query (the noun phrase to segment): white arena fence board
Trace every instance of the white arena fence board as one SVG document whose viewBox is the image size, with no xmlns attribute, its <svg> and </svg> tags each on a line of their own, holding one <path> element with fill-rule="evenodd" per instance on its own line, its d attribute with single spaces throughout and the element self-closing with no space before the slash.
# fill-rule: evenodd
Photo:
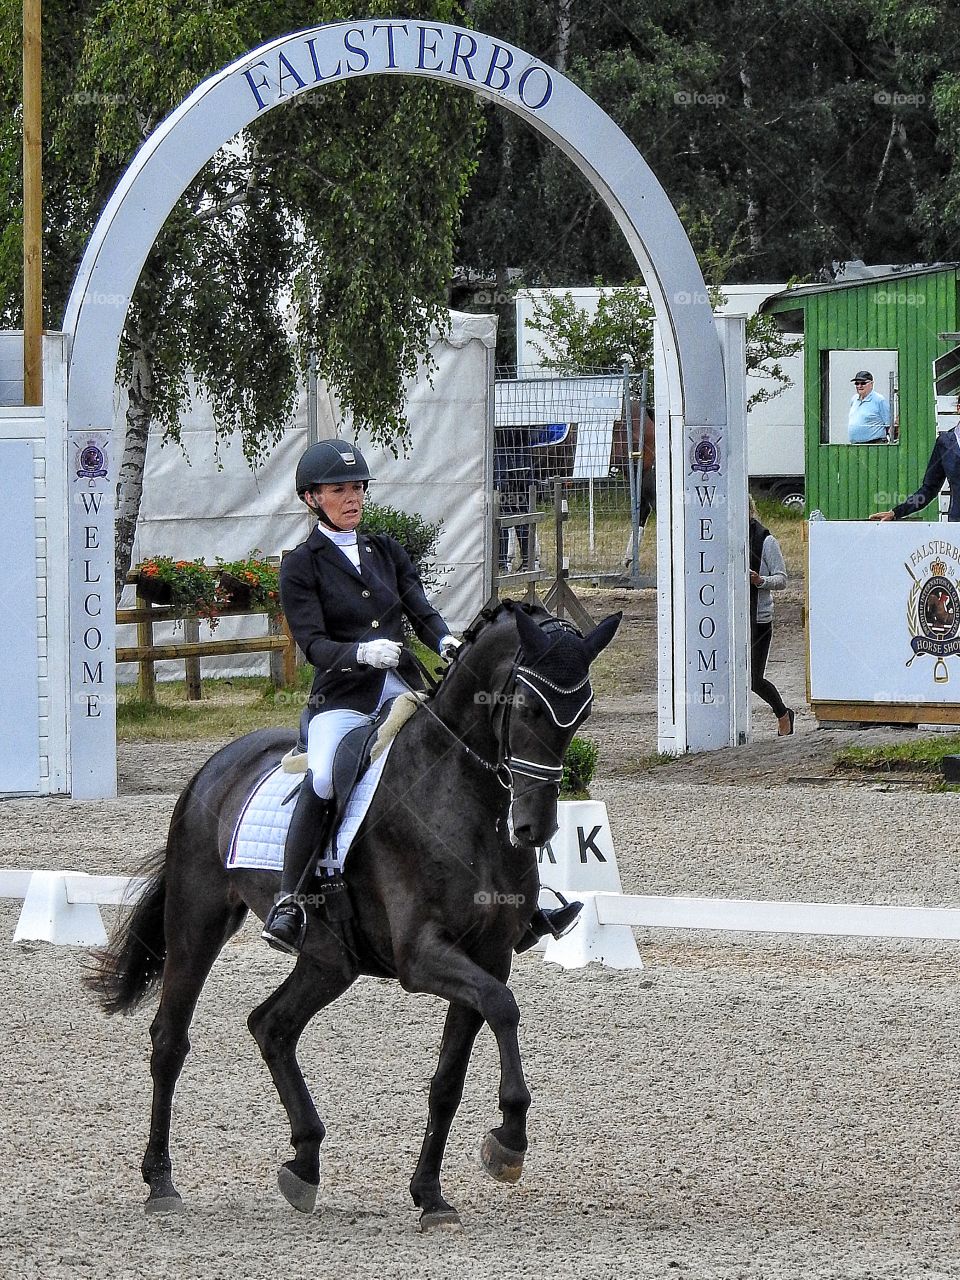
<svg viewBox="0 0 960 1280">
<path fill-rule="evenodd" d="M 592 899 L 600 932 L 613 928 L 658 928 L 770 934 L 846 936 L 951 941 L 960 941 L 960 908 L 899 906 L 630 895 L 602 893 L 582 895 Z M 70 908 L 132 907 L 149 883 L 144 877 L 98 876 L 77 872 L 0 868 L 0 899 L 24 900 L 26 912 L 32 886 L 39 880 L 45 888 L 59 889 L 68 908 L 42 940 L 75 945 L 90 945 L 70 932 Z"/>
<path fill-rule="evenodd" d="M 871 905 L 597 894 L 597 915 L 601 926 L 626 925 L 639 928 L 697 929 L 752 933 L 806 934 L 921 939 L 960 940 L 960 908 L 923 908 L 892 905 Z"/>
</svg>

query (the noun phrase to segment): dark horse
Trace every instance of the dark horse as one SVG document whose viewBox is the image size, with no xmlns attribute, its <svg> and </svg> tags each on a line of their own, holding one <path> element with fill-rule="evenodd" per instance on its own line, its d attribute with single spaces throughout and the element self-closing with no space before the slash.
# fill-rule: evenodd
<svg viewBox="0 0 960 1280">
<path fill-rule="evenodd" d="M 325 1132 L 296 1060 L 297 1040 L 313 1015 L 340 996 L 360 974 L 396 977 L 408 991 L 436 994 L 449 1002 L 437 1068 L 431 1084 L 426 1134 L 410 1187 L 423 1229 L 460 1222 L 440 1191 L 440 1166 L 475 1038 L 485 1020 L 497 1039 L 501 1067 L 499 1105 L 504 1123 L 487 1134 L 482 1146 L 483 1166 L 499 1181 L 517 1181 L 527 1146 L 526 1118 L 530 1097 L 522 1072 L 517 1033 L 520 1011 L 507 983 L 514 946 L 524 934 L 538 901 L 537 847 L 555 832 L 562 755 L 590 707 L 589 665 L 618 629 L 619 615 L 610 616 L 585 637 L 539 608 L 505 604 L 477 620 L 433 699 L 402 727 L 386 765 L 383 779 L 346 860 L 345 875 L 354 909 L 355 947 L 349 949 L 312 913 L 303 952 L 287 979 L 247 1019 L 289 1118 L 295 1156 L 279 1170 L 279 1188 L 290 1203 L 306 1213 L 314 1209 L 319 1183 L 319 1150 Z M 224 869 L 224 856 L 242 804 L 257 782 L 292 745 L 292 734 L 266 729 L 249 734 L 220 750 L 195 775 L 175 805 L 165 851 L 153 862 L 149 884 L 109 948 L 100 953 L 91 983 L 108 1012 L 131 1011 L 158 982 L 163 991 L 151 1029 L 153 1101 L 149 1140 L 142 1165 L 150 1212 L 180 1208 L 168 1147 L 173 1093 L 189 1047 L 188 1030 L 198 997 L 217 955 L 251 908 L 262 919 L 272 902 L 278 881 L 275 873 Z"/>
</svg>

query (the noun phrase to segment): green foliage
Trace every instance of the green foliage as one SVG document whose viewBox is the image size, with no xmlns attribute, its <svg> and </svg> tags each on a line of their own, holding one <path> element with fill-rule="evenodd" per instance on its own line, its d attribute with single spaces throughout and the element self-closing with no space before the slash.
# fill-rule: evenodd
<svg viewBox="0 0 960 1280">
<path fill-rule="evenodd" d="M 851 747 L 838 752 L 835 758 L 836 768 L 841 771 L 888 772 L 902 771 L 939 773 L 943 756 L 960 754 L 960 735 L 946 734 L 935 738 L 914 740 L 910 742 L 871 747 Z"/>
<path fill-rule="evenodd" d="M 561 793 L 580 796 L 588 794 L 590 783 L 593 778 L 598 760 L 599 752 L 597 745 L 591 739 L 575 736 L 568 747 L 563 760 L 563 772 L 561 784 Z"/>
<path fill-rule="evenodd" d="M 212 628 L 216 626 L 220 603 L 217 572 L 208 568 L 202 560 L 176 560 L 167 556 L 154 556 L 140 562 L 137 567 L 140 578 L 139 590 L 149 598 L 152 589 L 159 587 L 168 592 L 170 606 L 183 614 L 194 614 L 207 620 Z"/>
<path fill-rule="evenodd" d="M 364 503 L 363 516 L 360 528 L 365 533 L 389 535 L 402 545 L 415 565 L 426 590 L 433 590 L 440 582 L 442 573 L 431 565 L 443 521 L 428 522 L 418 515 L 403 512 L 387 504 L 379 504 L 369 500 Z"/>
<path fill-rule="evenodd" d="M 620 367 L 624 353 L 629 355 L 634 369 L 651 368 L 654 308 L 639 279 L 624 286 L 604 290 L 593 316 L 582 309 L 571 293 L 534 299 L 530 328 L 544 335 L 545 343 L 532 342 L 542 365 L 567 375 Z M 756 315 L 748 318 L 746 328 L 746 373 L 761 374 L 779 384 L 775 390 L 762 389 L 749 397 L 748 406 L 773 398 L 792 383 L 779 361 L 794 352 L 797 340 L 780 333 L 771 317 Z M 711 304 L 716 310 L 727 300 L 720 285 L 707 286 Z M 652 404 L 652 386 L 647 401 Z M 602 280 L 595 287 L 603 288 Z"/>
<path fill-rule="evenodd" d="M 248 596 L 250 607 L 267 609 L 276 615 L 281 615 L 279 587 L 279 563 L 262 559 L 255 548 L 246 559 L 225 562 L 218 556 L 216 561 L 221 595 L 229 605 L 232 596 Z"/>
<path fill-rule="evenodd" d="M 154 376 L 154 414 L 174 439 L 189 391 L 188 370 L 209 398 L 219 432 L 238 431 L 251 461 L 269 449 L 290 416 L 297 373 L 315 351 L 320 375 L 332 384 L 355 422 L 386 442 L 403 435 L 402 387 L 427 347 L 429 328 L 442 321 L 461 198 L 474 164 L 478 117 L 472 98 L 429 83 L 378 77 L 317 90 L 272 110 L 206 165 L 171 213 L 149 257 L 133 297 L 124 334 L 124 361 L 145 350 Z M 265 40 L 312 25 L 355 16 L 344 0 L 76 0 L 44 6 L 46 235 L 44 259 L 47 326 L 56 329 L 83 249 L 106 200 L 144 139 L 201 80 Z M 19 109 L 22 6 L 11 0 L 0 1 L 0 322 L 16 326 L 20 318 L 21 193 Z M 457 20 L 456 0 L 410 4 L 371 0 L 364 14 Z M 295 333 L 288 332 L 291 296 Z"/>
<path fill-rule="evenodd" d="M 637 146 L 681 214 L 702 263 L 709 238 L 722 245 L 743 240 L 743 257 L 734 274 L 704 274 L 717 282 L 786 280 L 796 273 L 818 275 L 836 263 L 858 258 L 877 264 L 954 259 L 960 215 L 960 78 L 950 37 L 956 10 L 944 0 L 802 0 L 772 7 L 766 0 L 682 4 L 679 0 L 623 0 L 614 7 L 579 0 L 544 6 L 533 0 L 474 0 L 473 21 L 560 68 L 604 108 Z M 526 285 L 576 286 L 599 276 L 616 285 L 636 276 L 637 264 L 608 209 L 570 161 L 516 120 L 491 110 L 480 173 L 464 212 L 461 259 L 492 276 L 519 269 Z"/>
</svg>

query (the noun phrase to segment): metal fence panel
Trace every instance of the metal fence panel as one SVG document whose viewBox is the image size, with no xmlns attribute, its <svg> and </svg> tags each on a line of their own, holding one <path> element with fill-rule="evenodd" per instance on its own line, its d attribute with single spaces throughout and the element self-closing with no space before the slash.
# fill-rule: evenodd
<svg viewBox="0 0 960 1280">
<path fill-rule="evenodd" d="M 563 535 L 572 578 L 620 578 L 629 560 L 631 540 L 628 442 L 623 416 L 624 378 L 620 372 L 571 377 L 498 377 L 495 385 L 494 486 L 500 493 L 502 514 L 511 515 L 527 510 L 529 485 L 535 484 L 541 509 L 551 504 L 554 480 L 564 482 L 570 515 Z M 514 537 L 509 529 L 501 534 L 499 553 L 501 572 L 525 555 L 527 531 L 521 528 Z M 555 572 L 555 550 L 542 525 L 537 559 L 541 567 Z"/>
</svg>

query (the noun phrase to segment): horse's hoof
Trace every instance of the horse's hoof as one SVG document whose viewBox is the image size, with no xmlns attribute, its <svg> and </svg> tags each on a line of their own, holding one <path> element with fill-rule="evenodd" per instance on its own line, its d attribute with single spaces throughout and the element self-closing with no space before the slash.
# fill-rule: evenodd
<svg viewBox="0 0 960 1280">
<path fill-rule="evenodd" d="M 492 1132 L 488 1132 L 481 1146 L 480 1157 L 482 1166 L 493 1179 L 499 1182 L 514 1184 L 519 1180 L 523 1169 L 524 1153 L 513 1151 L 501 1144 Z"/>
<path fill-rule="evenodd" d="M 144 1212 L 150 1216 L 168 1213 L 179 1212 L 183 1210 L 183 1202 L 179 1194 L 174 1191 L 172 1194 L 152 1195 L 144 1202 Z"/>
<path fill-rule="evenodd" d="M 285 1165 L 280 1168 L 278 1175 L 278 1185 L 281 1192 L 287 1202 L 300 1212 L 308 1214 L 313 1212 L 315 1207 L 318 1193 L 318 1185 L 306 1182 Z"/>
<path fill-rule="evenodd" d="M 419 1222 L 420 1232 L 426 1232 L 434 1230 L 444 1230 L 454 1232 L 461 1232 L 463 1228 L 459 1214 L 455 1209 L 449 1207 L 428 1212 L 424 1211 L 421 1215 Z"/>
</svg>

